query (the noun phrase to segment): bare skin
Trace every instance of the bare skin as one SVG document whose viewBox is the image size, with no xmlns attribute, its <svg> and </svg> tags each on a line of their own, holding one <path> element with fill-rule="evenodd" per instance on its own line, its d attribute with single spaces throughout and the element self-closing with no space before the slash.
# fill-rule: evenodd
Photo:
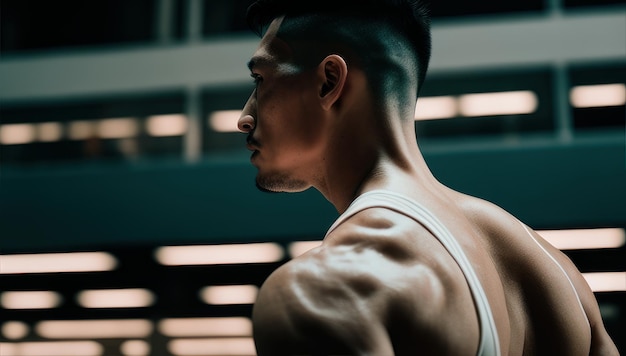
<svg viewBox="0 0 626 356">
<path fill-rule="evenodd" d="M 244 109 L 238 128 L 249 134 L 249 148 L 253 151 L 252 162 L 258 169 L 257 183 L 267 190 L 298 191 L 314 186 L 342 213 L 359 194 L 378 189 L 385 189 L 408 196 L 426 207 L 447 227 L 463 248 L 485 291 L 494 316 L 502 353 L 510 355 L 617 355 L 618 351 L 605 330 L 594 295 L 581 275 L 568 258 L 532 231 L 532 236 L 517 219 L 493 204 L 452 190 L 437 181 L 428 168 L 417 146 L 412 118 L 414 103 L 385 109 L 383 118 L 373 106 L 364 73 L 355 67 L 349 68 L 340 55 L 329 54 L 316 69 L 293 74 L 289 67 L 290 47 L 277 36 L 282 18 L 272 23 L 253 58 L 252 74 L 262 79 Z M 437 239 L 419 223 L 399 213 L 383 208 L 371 208 L 356 214 L 328 235 L 321 246 L 280 267 L 267 280 L 261 290 L 253 312 L 254 334 L 259 355 L 336 354 L 367 355 L 412 355 L 421 354 L 476 355 L 479 345 L 480 329 L 475 307 L 466 279 L 455 261 Z"/>
</svg>

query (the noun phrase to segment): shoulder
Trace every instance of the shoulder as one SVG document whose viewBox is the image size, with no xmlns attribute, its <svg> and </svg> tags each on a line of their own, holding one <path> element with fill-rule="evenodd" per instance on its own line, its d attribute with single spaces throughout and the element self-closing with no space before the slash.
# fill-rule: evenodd
<svg viewBox="0 0 626 356">
<path fill-rule="evenodd" d="M 390 344 L 379 318 L 378 307 L 367 295 L 380 289 L 380 282 L 359 273 L 350 273 L 343 262 L 325 256 L 325 247 L 318 251 L 313 251 L 278 268 L 265 282 L 261 289 L 253 311 L 254 337 L 259 355 L 324 354 L 367 354 L 377 350 L 388 350 Z M 379 354 L 390 354 L 387 352 L 375 352 Z"/>
<path fill-rule="evenodd" d="M 253 311 L 254 336 L 259 355 L 318 354 L 349 354 L 353 355 L 378 354 L 394 354 L 387 323 L 390 312 L 398 308 L 408 311 L 407 307 L 414 304 L 406 301 L 413 298 L 406 294 L 408 283 L 400 281 L 403 271 L 391 262 L 379 256 L 369 248 L 350 250 L 345 245 L 320 248 L 288 263 L 276 270 L 263 285 Z M 419 290 L 418 286 L 413 286 L 412 290 Z M 401 304 L 396 302 L 405 299 Z"/>
<path fill-rule="evenodd" d="M 420 256 L 421 251 L 407 240 L 402 225 L 408 222 L 380 209 L 372 209 L 365 216 L 361 215 L 351 219 L 339 228 L 319 247 L 277 269 L 267 280 L 261 289 L 253 314 L 255 337 L 261 351 L 266 346 L 269 354 L 282 354 L 275 347 L 311 347 L 322 344 L 335 345 L 338 353 L 359 354 L 363 353 L 382 354 L 392 354 L 392 339 L 397 339 L 392 330 L 402 330 L 403 336 L 414 335 L 412 342 L 417 341 L 419 335 L 433 335 L 439 327 L 436 320 L 449 311 L 450 301 L 447 295 L 449 280 Z M 421 340 L 423 344 L 432 343 L 433 338 Z"/>
</svg>

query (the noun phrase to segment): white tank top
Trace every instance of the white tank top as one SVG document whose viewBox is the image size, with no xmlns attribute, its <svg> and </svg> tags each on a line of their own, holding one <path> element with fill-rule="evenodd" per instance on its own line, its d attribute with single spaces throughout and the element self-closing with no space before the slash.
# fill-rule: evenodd
<svg viewBox="0 0 626 356">
<path fill-rule="evenodd" d="M 428 210 L 417 202 L 397 193 L 385 190 L 375 190 L 363 194 L 353 201 L 346 211 L 337 219 L 327 232 L 326 237 L 338 226 L 350 217 L 363 210 L 376 207 L 389 209 L 410 217 L 425 227 L 438 239 L 456 261 L 464 274 L 470 289 L 477 312 L 480 328 L 480 343 L 477 355 L 497 356 L 501 354 L 496 326 L 490 306 L 483 288 L 475 272 L 460 245 L 445 226 Z"/>
</svg>

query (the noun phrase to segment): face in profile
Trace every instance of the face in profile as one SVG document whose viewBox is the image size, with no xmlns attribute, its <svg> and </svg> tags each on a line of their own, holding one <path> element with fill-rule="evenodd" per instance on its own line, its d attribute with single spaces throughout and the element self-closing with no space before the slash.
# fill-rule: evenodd
<svg viewBox="0 0 626 356">
<path fill-rule="evenodd" d="M 248 134 L 247 141 L 248 149 L 252 151 L 251 162 L 258 170 L 256 181 L 258 188 L 265 191 L 282 192 L 302 191 L 310 187 L 312 179 L 318 174 L 316 164 L 323 155 L 323 128 L 317 119 L 320 110 L 315 104 L 318 96 L 315 79 L 315 69 L 301 70 L 291 61 L 292 51 L 289 45 L 277 35 L 282 19 L 280 18 L 273 21 L 249 63 L 251 75 L 255 83 L 255 88 L 245 106 L 238 124 L 241 131 Z"/>
</svg>

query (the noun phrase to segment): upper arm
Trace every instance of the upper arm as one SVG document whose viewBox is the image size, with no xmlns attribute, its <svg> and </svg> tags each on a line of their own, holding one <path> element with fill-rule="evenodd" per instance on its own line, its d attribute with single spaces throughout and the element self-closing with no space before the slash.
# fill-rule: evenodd
<svg viewBox="0 0 626 356">
<path fill-rule="evenodd" d="M 350 280 L 344 274 L 316 258 L 291 261 L 274 272 L 263 285 L 253 311 L 254 334 L 258 355 L 329 354 L 374 355 L 392 355 L 393 351 L 387 332 L 381 318 L 376 282 L 360 276 L 354 280 Z"/>
<path fill-rule="evenodd" d="M 555 247 L 551 245 L 537 233 L 531 233 L 534 239 L 543 246 L 558 262 L 569 279 L 580 302 L 591 329 L 591 346 L 590 355 L 618 355 L 617 350 L 615 345 L 608 334 L 604 326 L 602 318 L 596 298 L 589 285 L 574 263 L 562 252 Z"/>
</svg>

